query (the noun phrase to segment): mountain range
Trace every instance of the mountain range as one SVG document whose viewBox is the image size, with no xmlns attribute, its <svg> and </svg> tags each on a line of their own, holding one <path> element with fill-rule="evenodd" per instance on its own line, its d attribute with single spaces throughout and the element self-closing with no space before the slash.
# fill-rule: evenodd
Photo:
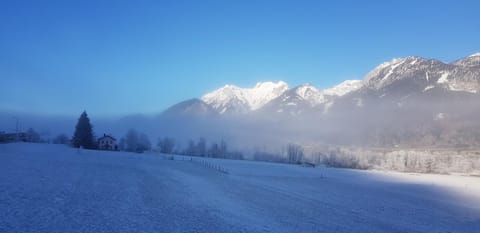
<svg viewBox="0 0 480 233">
<path fill-rule="evenodd" d="M 363 80 L 347 80 L 331 88 L 320 90 L 310 84 L 305 84 L 291 88 L 284 81 L 258 83 L 252 88 L 243 88 L 232 85 L 227 85 L 204 95 L 200 99 L 190 100 L 176 105 L 166 111 L 171 115 L 173 110 L 181 114 L 188 112 L 192 114 L 205 113 L 209 111 L 213 114 L 226 115 L 251 114 L 257 112 L 283 113 L 295 115 L 309 109 L 315 108 L 326 114 L 331 107 L 338 101 L 349 99 L 354 101 L 357 107 L 362 107 L 365 101 L 374 97 L 388 99 L 396 98 L 399 107 L 412 95 L 420 95 L 424 96 L 433 95 L 438 92 L 464 94 L 480 94 L 480 52 L 468 57 L 460 59 L 451 63 L 445 63 L 438 60 L 415 57 L 397 58 L 379 65 L 365 76 Z"/>
<path fill-rule="evenodd" d="M 329 146 L 348 146 L 374 148 L 440 148 L 471 149 L 480 147 L 480 52 L 448 63 L 435 59 L 430 59 L 414 56 L 394 59 L 379 65 L 365 75 L 362 80 L 346 80 L 328 89 L 320 89 L 309 83 L 292 87 L 282 81 L 256 83 L 254 87 L 248 88 L 226 85 L 202 96 L 175 104 L 158 115 L 149 115 L 139 114 L 117 118 L 93 119 L 95 131 L 101 133 L 105 132 L 121 138 L 129 128 L 133 128 L 145 133 L 153 140 L 166 136 L 176 138 L 181 148 L 190 139 L 196 140 L 202 136 L 208 141 L 217 141 L 223 139 L 236 149 L 253 151 L 259 148 L 282 148 L 288 143 L 297 143 L 309 148 L 315 148 Z M 23 127 L 33 127 L 41 133 L 53 137 L 60 133 L 70 134 L 77 119 L 68 117 L 64 118 L 19 114 Z M 0 121 L 0 128 L 12 130 L 12 121 Z M 0 119 L 11 119 L 12 112 L 0 113 Z"/>
<path fill-rule="evenodd" d="M 175 105 L 165 111 L 161 116 L 190 124 L 195 121 L 213 128 L 222 127 L 222 138 L 226 135 L 235 138 L 240 134 L 247 138 L 252 134 L 270 139 L 278 138 L 282 141 L 297 141 L 306 144 L 318 143 L 337 144 L 355 144 L 373 146 L 479 146 L 480 140 L 480 53 L 477 53 L 450 63 L 414 56 L 394 59 L 379 65 L 371 71 L 361 80 L 348 80 L 328 89 L 321 90 L 310 84 L 291 87 L 283 81 L 258 83 L 252 88 L 243 88 L 232 85 L 227 85 L 204 95 L 199 99 L 191 99 Z"/>
</svg>

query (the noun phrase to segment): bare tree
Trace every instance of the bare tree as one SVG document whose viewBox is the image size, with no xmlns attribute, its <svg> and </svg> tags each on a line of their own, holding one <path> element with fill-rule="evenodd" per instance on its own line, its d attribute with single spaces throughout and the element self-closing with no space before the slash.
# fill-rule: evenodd
<svg viewBox="0 0 480 233">
<path fill-rule="evenodd" d="M 29 128 L 27 131 L 27 141 L 30 142 L 40 142 L 42 141 L 39 133 L 34 130 L 33 128 Z"/>
<path fill-rule="evenodd" d="M 157 144 L 157 145 L 159 148 L 161 153 L 170 154 L 172 153 L 175 146 L 175 140 L 172 138 L 166 137 L 164 138 L 160 138 Z"/>
<path fill-rule="evenodd" d="M 216 142 L 212 143 L 209 150 L 208 151 L 208 155 L 209 157 L 213 157 L 215 158 L 219 157 L 219 146 Z"/>
<path fill-rule="evenodd" d="M 227 145 L 225 141 L 223 140 L 221 140 L 219 148 L 219 157 L 224 158 L 228 157 L 227 156 L 228 151 L 227 150 Z"/>
<path fill-rule="evenodd" d="M 70 141 L 67 135 L 65 134 L 59 134 L 58 136 L 53 139 L 53 143 L 56 144 L 69 144 L 70 142 Z"/>
<path fill-rule="evenodd" d="M 125 150 L 128 151 L 133 152 L 137 151 L 138 147 L 139 138 L 138 133 L 137 131 L 133 129 L 129 129 L 125 137 Z"/>
<path fill-rule="evenodd" d="M 141 152 L 151 150 L 151 143 L 149 137 L 145 134 L 144 133 L 140 133 L 139 138 L 137 149 L 137 152 Z"/>
<path fill-rule="evenodd" d="M 204 157 L 205 155 L 206 157 L 206 142 L 205 138 L 201 137 L 198 142 L 196 148 L 196 155 Z"/>
<path fill-rule="evenodd" d="M 304 154 L 303 149 L 301 146 L 296 144 L 290 143 L 287 147 L 287 152 L 288 162 L 291 163 L 300 163 L 303 159 Z"/>
<path fill-rule="evenodd" d="M 195 143 L 191 138 L 188 143 L 188 145 L 186 149 L 184 150 L 184 154 L 187 155 L 194 156 L 196 152 L 196 147 Z"/>
</svg>

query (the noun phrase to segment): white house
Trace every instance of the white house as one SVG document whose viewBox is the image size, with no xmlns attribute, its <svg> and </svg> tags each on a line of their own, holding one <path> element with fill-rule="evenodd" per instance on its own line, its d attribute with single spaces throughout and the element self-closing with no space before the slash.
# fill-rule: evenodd
<svg viewBox="0 0 480 233">
<path fill-rule="evenodd" d="M 98 141 L 98 148 L 101 150 L 118 150 L 118 147 L 116 143 L 116 139 L 110 135 L 104 134 L 104 136 L 99 138 Z"/>
</svg>

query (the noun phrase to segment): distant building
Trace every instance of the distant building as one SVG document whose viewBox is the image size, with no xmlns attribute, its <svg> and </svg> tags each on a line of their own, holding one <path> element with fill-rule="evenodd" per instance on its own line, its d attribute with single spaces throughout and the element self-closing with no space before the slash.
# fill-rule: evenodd
<svg viewBox="0 0 480 233">
<path fill-rule="evenodd" d="M 110 151 L 118 150 L 118 147 L 116 143 L 116 139 L 110 135 L 104 134 L 104 136 L 99 138 L 98 141 L 98 148 L 101 150 L 112 150 Z"/>
</svg>

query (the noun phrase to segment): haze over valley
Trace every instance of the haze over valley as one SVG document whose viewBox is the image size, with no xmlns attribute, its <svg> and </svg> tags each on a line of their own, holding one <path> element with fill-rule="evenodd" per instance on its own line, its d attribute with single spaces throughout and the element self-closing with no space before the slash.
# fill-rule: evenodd
<svg viewBox="0 0 480 233">
<path fill-rule="evenodd" d="M 447 233 L 480 233 L 480 26 L 478 18 L 479 1 L 462 0 L 422 1 L 276 1 L 272 0 L 252 1 L 54 1 L 6 1 L 0 2 L 0 232 L 50 233 L 55 232 L 193 232 L 272 232 Z"/>
</svg>

